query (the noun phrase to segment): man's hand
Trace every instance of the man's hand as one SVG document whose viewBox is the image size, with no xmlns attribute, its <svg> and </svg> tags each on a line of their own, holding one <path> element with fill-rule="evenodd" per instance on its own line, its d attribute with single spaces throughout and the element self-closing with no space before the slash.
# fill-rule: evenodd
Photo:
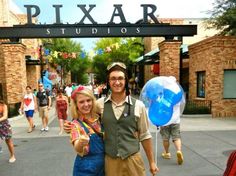
<svg viewBox="0 0 236 176">
<path fill-rule="evenodd" d="M 63 126 L 64 131 L 68 134 L 69 133 L 71 132 L 72 126 L 72 122 L 65 120 Z"/>
<path fill-rule="evenodd" d="M 154 176 L 159 172 L 159 168 L 157 167 L 156 163 L 152 163 L 150 166 L 150 171 L 153 176 Z"/>
</svg>

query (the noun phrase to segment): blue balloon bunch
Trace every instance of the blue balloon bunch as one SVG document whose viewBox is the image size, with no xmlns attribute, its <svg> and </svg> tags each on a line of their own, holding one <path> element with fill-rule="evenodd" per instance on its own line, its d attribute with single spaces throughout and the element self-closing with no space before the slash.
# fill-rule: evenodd
<svg viewBox="0 0 236 176">
<path fill-rule="evenodd" d="M 170 122 L 174 112 L 173 111 L 173 107 L 183 99 L 183 90 L 174 77 L 170 77 L 161 76 L 153 78 L 146 83 L 141 92 L 140 98 L 144 103 L 146 107 L 148 110 L 148 116 L 152 123 L 157 126 L 163 126 L 169 123 Z"/>
</svg>

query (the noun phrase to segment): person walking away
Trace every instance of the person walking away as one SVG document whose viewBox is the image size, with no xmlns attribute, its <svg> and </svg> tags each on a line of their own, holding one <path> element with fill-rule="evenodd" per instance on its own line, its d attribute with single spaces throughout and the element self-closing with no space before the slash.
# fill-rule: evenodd
<svg viewBox="0 0 236 176">
<path fill-rule="evenodd" d="M 169 150 L 170 142 L 169 142 L 171 137 L 174 144 L 176 150 L 177 162 L 178 165 L 182 165 L 184 160 L 182 151 L 181 150 L 181 142 L 180 125 L 180 117 L 176 118 L 173 119 L 177 119 L 170 124 L 169 125 L 160 127 L 160 133 L 162 137 L 163 142 L 164 152 L 162 153 L 162 157 L 165 159 L 171 159 L 171 154 Z M 181 110 L 180 103 L 177 103 L 174 107 L 174 108 L 173 112 L 177 112 L 176 113 L 172 115 L 175 115 L 180 116 L 181 112 Z"/>
<path fill-rule="evenodd" d="M 49 95 L 44 89 L 44 87 L 42 83 L 39 83 L 39 90 L 36 97 L 37 97 L 39 110 L 39 116 L 41 117 L 42 121 L 42 126 L 41 130 L 42 132 L 45 131 L 47 132 L 49 130 L 48 123 L 49 110 L 51 106 L 51 99 Z"/>
<path fill-rule="evenodd" d="M 16 159 L 14 152 L 14 147 L 12 137 L 12 130 L 11 126 L 8 121 L 7 119 L 8 117 L 8 111 L 7 106 L 1 99 L 0 102 L 0 138 L 6 142 L 8 149 L 10 153 L 10 156 L 9 163 L 13 163 L 17 160 Z"/>
<path fill-rule="evenodd" d="M 68 85 L 67 85 L 65 89 L 64 89 L 68 98 L 68 101 L 70 105 L 72 90 L 73 92 L 72 88 L 72 85 L 70 84 Z"/>
<path fill-rule="evenodd" d="M 98 110 L 92 90 L 89 89 L 83 86 L 79 86 L 76 90 L 73 91 L 72 96 L 72 103 L 71 112 L 73 120 L 72 124 L 71 133 L 71 142 L 77 154 L 74 164 L 73 172 L 73 176 L 104 176 L 104 145 L 102 135 L 102 130 L 99 118 Z"/>
<path fill-rule="evenodd" d="M 56 106 L 57 118 L 58 116 L 60 130 L 59 134 L 60 136 L 63 132 L 63 125 L 65 120 L 67 120 L 68 115 L 67 110 L 68 112 L 68 101 L 67 97 L 63 95 L 63 91 L 64 90 L 60 89 L 59 88 L 58 93 L 56 97 Z"/>
<path fill-rule="evenodd" d="M 22 112 L 24 111 L 26 118 L 29 124 L 28 134 L 29 133 L 31 133 L 35 127 L 33 120 L 33 116 L 35 111 L 36 111 L 37 107 L 36 97 L 35 96 L 32 92 L 32 90 L 30 86 L 26 86 L 26 93 L 22 99 L 20 109 L 21 113 Z"/>
</svg>

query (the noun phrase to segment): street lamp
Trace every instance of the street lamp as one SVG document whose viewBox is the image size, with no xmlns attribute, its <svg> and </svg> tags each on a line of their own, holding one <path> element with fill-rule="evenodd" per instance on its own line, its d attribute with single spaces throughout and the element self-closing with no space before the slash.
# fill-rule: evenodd
<svg viewBox="0 0 236 176">
<path fill-rule="evenodd" d="M 40 65 L 41 73 L 40 71 L 41 75 L 41 79 L 43 85 L 43 55 L 42 51 L 43 47 L 41 44 L 39 49 L 40 59 Z"/>
<path fill-rule="evenodd" d="M 40 65 L 40 70 L 42 85 L 43 83 L 43 78 L 44 74 L 43 65 L 45 65 L 44 61 L 43 63 L 43 58 L 44 52 L 43 51 L 43 47 L 52 45 L 53 44 L 49 41 L 50 42 L 46 42 L 40 45 L 39 49 L 39 53 Z"/>
<path fill-rule="evenodd" d="M 139 83 L 138 81 L 137 85 L 138 87 L 142 87 L 144 84 L 144 65 L 142 64 L 138 64 L 140 65 L 135 64 L 134 67 L 135 65 L 135 77 L 138 76 Z M 135 42 L 131 44 L 133 45 L 137 45 L 142 47 L 142 52 L 141 56 L 143 56 L 143 61 L 145 61 L 145 48 L 144 39 L 142 36 L 141 41 L 142 42 Z M 137 72 L 137 68 L 138 66 L 138 70 Z"/>
</svg>

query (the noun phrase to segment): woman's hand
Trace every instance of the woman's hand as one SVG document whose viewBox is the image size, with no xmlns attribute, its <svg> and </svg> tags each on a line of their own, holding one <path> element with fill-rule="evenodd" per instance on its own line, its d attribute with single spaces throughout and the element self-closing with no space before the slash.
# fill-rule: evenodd
<svg viewBox="0 0 236 176">
<path fill-rule="evenodd" d="M 67 120 L 65 120 L 63 126 L 64 131 L 68 134 L 71 132 L 72 126 L 72 122 Z"/>
<path fill-rule="evenodd" d="M 89 137 L 84 135 L 81 135 L 79 139 L 79 145 L 83 147 L 88 145 L 89 141 Z"/>
</svg>

